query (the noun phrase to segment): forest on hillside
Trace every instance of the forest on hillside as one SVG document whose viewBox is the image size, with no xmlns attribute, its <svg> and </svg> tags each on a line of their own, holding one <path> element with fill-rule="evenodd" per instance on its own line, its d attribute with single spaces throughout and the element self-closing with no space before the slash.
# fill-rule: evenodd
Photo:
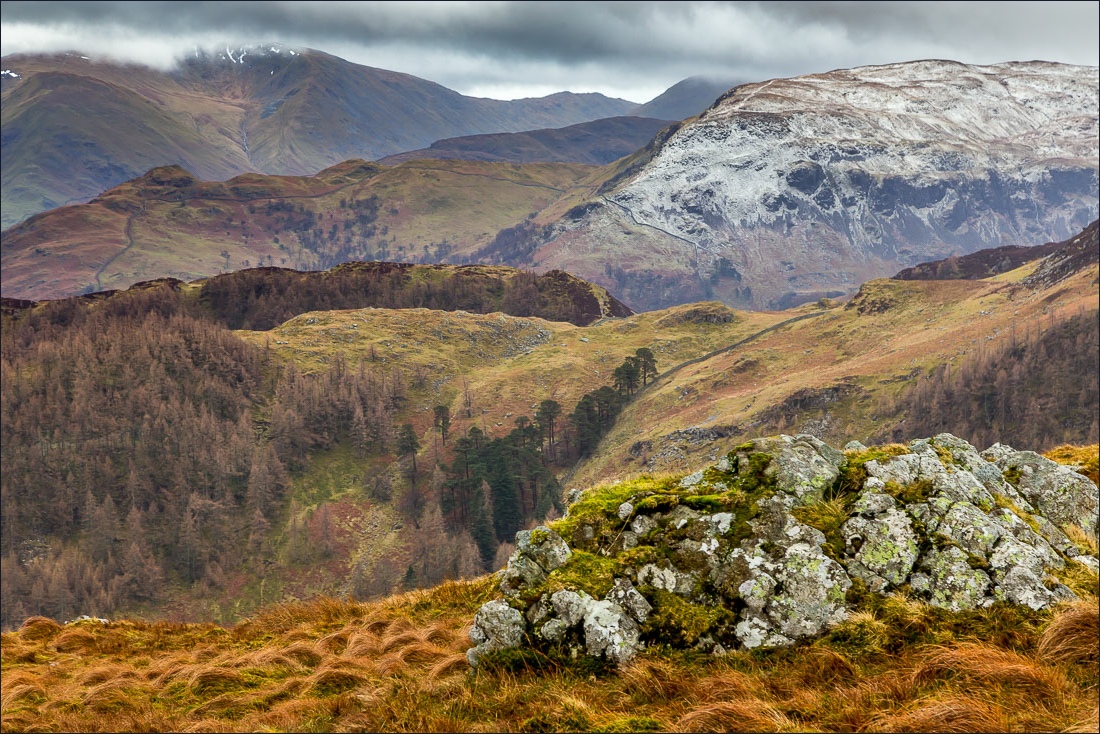
<svg viewBox="0 0 1100 734">
<path fill-rule="evenodd" d="M 1058 321 L 1053 317 L 1011 330 L 1004 345 L 993 348 L 983 346 L 959 364 L 944 363 L 920 380 L 899 399 L 892 412 L 903 419 L 887 439 L 896 441 L 911 435 L 934 435 L 941 432 L 950 432 L 981 448 L 997 442 L 1041 451 L 1066 443 L 1097 443 L 1100 439 L 1096 407 L 1100 402 L 1100 322 L 1097 311 L 1084 311 Z"/>
<path fill-rule="evenodd" d="M 0 480 L 2 585 L 0 591 L 0 624 L 7 627 L 35 613 L 62 619 L 82 613 L 104 614 L 157 603 L 169 587 L 219 593 L 235 574 L 259 575 L 270 564 L 303 565 L 332 556 L 336 531 L 331 511 L 324 505 L 305 512 L 293 505 L 292 478 L 305 472 L 313 455 L 336 447 L 352 452 L 363 467 L 361 502 L 392 503 L 413 527 L 411 542 L 445 552 L 418 552 L 408 569 L 352 569 L 346 592 L 359 599 L 391 592 L 397 582 L 412 587 L 485 572 L 519 528 L 564 509 L 555 472 L 593 450 L 627 400 L 656 373 L 656 361 L 648 349 L 626 359 L 613 375 L 614 383 L 585 396 L 572 411 L 544 399 L 533 417 L 520 416 L 508 435 L 493 437 L 473 426 L 465 435 L 449 436 L 450 406 L 437 405 L 431 425 L 410 417 L 409 396 L 426 394 L 422 374 L 365 360 L 351 365 L 336 356 L 325 370 L 308 375 L 233 334 L 206 302 L 183 299 L 174 283 L 166 282 L 99 300 L 68 299 L 4 315 L 0 351 L 0 425 L 5 467 Z M 445 449 L 436 466 L 417 465 L 420 436 L 437 429 Z"/>
</svg>

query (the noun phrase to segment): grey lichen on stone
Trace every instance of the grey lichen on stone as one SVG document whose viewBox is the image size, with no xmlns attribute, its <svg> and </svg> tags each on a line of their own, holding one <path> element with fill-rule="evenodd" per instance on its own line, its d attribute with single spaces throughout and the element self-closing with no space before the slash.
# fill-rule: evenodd
<svg viewBox="0 0 1100 734">
<path fill-rule="evenodd" d="M 973 505 L 967 502 L 954 502 L 942 517 L 936 528 L 936 533 L 956 543 L 967 551 L 984 559 L 988 554 L 1005 529 L 994 517 L 989 516 Z"/>
<path fill-rule="evenodd" d="M 646 622 L 653 607 L 636 588 L 626 578 L 618 578 L 605 599 L 614 602 L 629 613 L 632 618 L 638 622 Z"/>
<path fill-rule="evenodd" d="M 890 508 L 870 518 L 855 516 L 845 522 L 841 529 L 846 545 L 846 552 L 853 560 L 847 566 L 849 573 L 864 579 L 872 591 L 884 591 L 887 585 L 898 586 L 905 582 L 917 559 L 919 547 L 918 538 L 907 515 L 896 509 Z"/>
<path fill-rule="evenodd" d="M 801 498 L 808 494 L 819 496 L 835 482 L 845 458 L 843 453 L 829 446 L 816 437 L 808 434 L 800 434 L 793 437 L 784 435 L 753 441 L 754 450 L 772 454 L 772 460 L 766 472 L 779 491 Z"/>
<path fill-rule="evenodd" d="M 503 573 L 501 588 L 506 596 L 516 596 L 526 589 L 536 587 L 545 582 L 550 572 L 566 563 L 571 555 L 571 551 L 565 541 L 555 532 L 544 526 L 539 526 L 531 530 L 520 531 L 516 536 L 516 550 L 511 556 Z"/>
<path fill-rule="evenodd" d="M 576 592 L 569 590 L 559 590 L 550 597 L 556 618 L 564 621 L 568 628 L 576 625 L 584 616 L 589 605 L 593 600 L 591 596 L 584 592 Z"/>
<path fill-rule="evenodd" d="M 926 588 L 922 579 L 920 584 L 914 579 L 911 584 L 915 590 L 927 592 L 931 604 L 953 611 L 968 610 L 992 603 L 993 599 L 986 596 L 992 584 L 988 575 L 983 570 L 970 568 L 967 554 L 957 547 L 949 546 L 942 549 L 933 549 L 924 558 L 920 566 L 927 581 Z"/>
<path fill-rule="evenodd" d="M 630 661 L 640 649 L 640 629 L 632 617 L 617 603 L 607 600 L 593 601 L 586 611 L 583 622 L 584 636 L 587 653 L 594 657 L 603 657 L 616 664 L 623 664 Z"/>
<path fill-rule="evenodd" d="M 1100 495 L 1097 488 L 1089 479 L 1070 468 L 1056 463 L 1031 451 L 1020 451 L 1001 456 L 996 465 L 1004 471 L 1013 471 L 1020 476 L 1015 489 L 1024 497 L 1048 520 L 1057 525 L 1076 524 L 1088 533 L 1096 533 L 1100 508 Z"/>
<path fill-rule="evenodd" d="M 885 483 L 892 482 L 903 487 L 921 479 L 934 480 L 937 476 L 947 472 L 933 450 L 929 453 L 921 454 L 917 453 L 903 454 L 884 461 L 872 460 L 865 463 L 865 468 L 869 476 L 876 478 Z"/>
</svg>

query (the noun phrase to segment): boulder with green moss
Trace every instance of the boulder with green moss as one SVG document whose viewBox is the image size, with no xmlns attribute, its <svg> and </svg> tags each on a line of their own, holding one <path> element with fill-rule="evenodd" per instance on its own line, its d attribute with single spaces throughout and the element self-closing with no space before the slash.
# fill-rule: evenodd
<svg viewBox="0 0 1100 734">
<path fill-rule="evenodd" d="M 822 634 L 855 611 L 863 594 L 902 594 L 954 611 L 1007 603 L 1041 609 L 1096 589 L 1098 562 L 1096 555 L 1097 487 L 1090 480 L 1038 455 L 997 445 L 983 453 L 954 435 L 942 434 L 902 445 L 869 448 L 853 442 L 842 453 L 811 436 L 773 436 L 744 443 L 709 466 L 683 477 L 644 477 L 577 493 L 564 518 L 519 534 L 517 549 L 500 575 L 502 598 L 486 604 L 474 622 L 470 663 L 495 650 L 528 645 L 565 659 L 589 656 L 617 666 L 626 663 L 648 645 L 664 645 L 718 653 L 739 648 L 783 646 Z"/>
</svg>

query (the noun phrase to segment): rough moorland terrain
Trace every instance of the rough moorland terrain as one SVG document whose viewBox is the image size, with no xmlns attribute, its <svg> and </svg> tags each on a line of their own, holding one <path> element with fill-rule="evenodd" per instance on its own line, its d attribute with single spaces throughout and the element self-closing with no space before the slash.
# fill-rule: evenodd
<svg viewBox="0 0 1100 734">
<path fill-rule="evenodd" d="M 233 627 L 89 618 L 66 622 L 36 616 L 2 637 L 2 720 L 5 731 L 79 730 L 668 731 L 1095 731 L 1098 724 L 1096 537 L 1069 523 L 1059 530 L 1044 515 L 1084 510 L 1061 503 L 1068 495 L 1095 504 L 1096 486 L 1072 470 L 1025 451 L 993 446 L 981 455 L 962 442 L 942 436 L 901 446 L 854 447 L 842 453 L 808 437 L 776 437 L 748 444 L 717 466 L 688 475 L 650 478 L 588 490 L 551 529 L 526 533 L 507 571 L 361 604 L 329 598 L 271 606 Z M 706 586 L 742 597 L 742 605 L 698 604 Z M 515 618 L 513 641 L 489 622 L 495 609 Z M 536 611 L 528 617 L 499 600 L 501 588 Z M 623 656 L 632 629 L 646 642 Z M 637 569 L 637 587 L 614 572 Z M 881 553 L 892 542 L 901 553 Z"/>
</svg>

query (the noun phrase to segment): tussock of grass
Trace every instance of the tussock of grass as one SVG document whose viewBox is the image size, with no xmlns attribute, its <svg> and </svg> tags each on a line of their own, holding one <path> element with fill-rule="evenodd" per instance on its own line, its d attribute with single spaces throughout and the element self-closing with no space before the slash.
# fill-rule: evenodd
<svg viewBox="0 0 1100 734">
<path fill-rule="evenodd" d="M 919 685 L 947 678 L 970 680 L 976 683 L 990 685 L 1004 685 L 1031 691 L 1038 696 L 1052 696 L 1068 687 L 1068 682 L 1063 674 L 1031 658 L 1012 651 L 991 649 L 988 645 L 977 643 L 961 643 L 954 647 L 935 647 L 930 649 L 924 660 L 913 673 L 913 681 Z"/>
<path fill-rule="evenodd" d="M 47 640 L 51 639 L 61 632 L 63 628 L 55 620 L 40 616 L 32 616 L 25 621 L 21 627 L 19 632 L 21 637 L 27 640 L 36 641 Z"/>
<path fill-rule="evenodd" d="M 871 730 L 890 732 L 986 732 L 1009 731 L 1004 713 L 999 707 L 991 705 L 977 696 L 947 696 L 941 699 L 921 701 L 913 708 L 898 715 L 885 716 L 872 722 Z"/>
<path fill-rule="evenodd" d="M 679 719 L 676 725 L 676 731 L 694 732 L 726 732 L 731 731 L 754 732 L 800 731 L 801 727 L 777 709 L 756 699 L 745 699 L 736 701 L 707 704 L 696 709 Z"/>
<path fill-rule="evenodd" d="M 1086 734 L 1100 731 L 1100 705 L 1096 705 L 1091 713 L 1064 730 L 1068 734 Z"/>
<path fill-rule="evenodd" d="M 1040 659 L 1051 661 L 1090 662 L 1095 665 L 1100 657 L 1100 609 L 1095 602 L 1077 601 L 1066 605 L 1060 613 L 1053 619 L 1040 638 L 1038 646 L 1038 652 Z"/>
</svg>

